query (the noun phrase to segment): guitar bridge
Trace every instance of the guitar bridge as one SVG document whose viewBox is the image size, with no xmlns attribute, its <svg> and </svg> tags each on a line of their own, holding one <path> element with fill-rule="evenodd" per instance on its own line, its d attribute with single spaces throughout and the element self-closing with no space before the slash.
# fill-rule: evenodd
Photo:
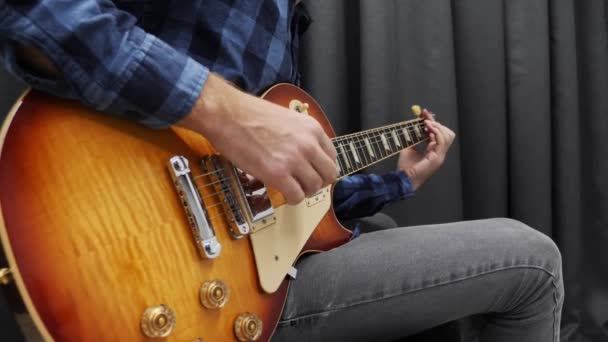
<svg viewBox="0 0 608 342">
<path fill-rule="evenodd" d="M 215 184 L 226 209 L 225 211 L 230 220 L 230 231 L 233 237 L 238 239 L 247 234 L 258 231 L 275 223 L 274 209 L 270 200 L 266 187 L 262 182 L 238 168 L 234 166 L 226 159 L 218 155 L 211 155 L 205 157 L 201 163 L 203 170 L 211 175 L 210 177 L 211 183 Z"/>
<path fill-rule="evenodd" d="M 192 179 L 188 161 L 185 157 L 179 156 L 173 156 L 168 163 L 168 168 L 177 191 L 183 206 L 198 249 L 202 256 L 211 259 L 218 257 L 221 250 L 221 245 L 218 241 L 203 206 L 203 203 L 197 188 L 195 186 Z"/>
</svg>

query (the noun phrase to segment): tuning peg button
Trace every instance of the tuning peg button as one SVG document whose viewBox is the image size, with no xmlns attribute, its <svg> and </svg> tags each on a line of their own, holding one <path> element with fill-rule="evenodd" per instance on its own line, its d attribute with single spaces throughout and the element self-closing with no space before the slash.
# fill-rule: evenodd
<svg viewBox="0 0 608 342">
<path fill-rule="evenodd" d="M 420 117 L 422 113 L 421 107 L 418 105 L 414 105 L 413 107 L 412 105 L 412 109 L 411 107 L 413 113 L 418 117 Z"/>
</svg>

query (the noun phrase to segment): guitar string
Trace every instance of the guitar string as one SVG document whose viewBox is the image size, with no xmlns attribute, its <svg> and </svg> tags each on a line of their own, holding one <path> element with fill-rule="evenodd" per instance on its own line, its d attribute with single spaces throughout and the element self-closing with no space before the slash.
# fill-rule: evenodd
<svg viewBox="0 0 608 342">
<path fill-rule="evenodd" d="M 395 126 L 401 125 L 406 126 L 410 126 L 418 124 L 424 124 L 425 119 L 414 119 L 408 121 L 396 123 L 389 125 L 381 127 L 370 129 L 363 132 L 358 132 L 349 134 L 334 138 L 331 140 L 336 140 L 345 138 L 349 138 L 355 135 L 364 134 L 370 132 L 381 130 L 388 129 Z"/>
<path fill-rule="evenodd" d="M 371 138 L 366 135 L 371 133 L 360 133 L 358 134 L 353 135 L 346 137 L 340 137 L 340 139 L 334 139 L 333 142 L 335 143 L 339 143 L 357 138 Z M 416 126 L 405 126 L 401 128 L 403 129 L 407 129 L 410 134 L 412 134 L 416 132 L 416 128 L 419 130 L 425 130 L 427 126 L 423 125 L 418 125 Z M 394 133 L 399 134 L 403 135 L 402 132 L 390 131 L 388 132 L 396 132 Z M 378 138 L 378 136 L 371 136 L 372 140 L 374 138 Z M 377 132 L 373 133 L 377 135 Z M 382 133 L 383 135 L 387 133 Z"/>
<path fill-rule="evenodd" d="M 192 177 L 194 179 L 196 179 L 206 176 L 223 171 L 223 169 L 215 169 L 217 170 L 206 173 L 197 175 Z"/>
<path fill-rule="evenodd" d="M 331 139 L 333 143 L 334 142 L 340 142 L 355 138 L 360 137 L 371 132 L 388 129 L 388 128 L 400 125 L 404 125 L 403 129 L 407 128 L 409 132 L 411 129 L 415 129 L 417 124 L 419 129 L 424 127 L 424 123 L 420 121 L 415 123 L 412 125 L 413 121 L 409 121 L 404 123 L 398 123 L 391 125 L 386 126 L 379 128 L 371 129 L 364 132 L 360 132 L 338 137 Z M 196 179 L 207 176 L 224 171 L 224 169 L 217 169 L 217 170 L 206 173 L 193 176 L 192 178 Z M 400 132 L 396 134 L 401 134 Z"/>
<path fill-rule="evenodd" d="M 206 209 L 210 209 L 222 205 L 226 205 L 226 201 L 221 199 L 215 202 L 205 203 L 204 200 L 211 198 L 215 196 L 224 195 L 231 193 L 231 190 L 226 190 L 222 189 L 207 195 L 202 196 L 201 198 Z M 206 184 L 202 186 L 197 183 L 197 189 L 201 189 L 207 187 L 211 184 L 216 183 L 220 183 L 217 181 L 212 183 Z M 363 166 L 357 169 L 351 167 L 350 171 L 354 172 L 362 169 L 367 166 Z M 388 155 L 381 159 L 389 157 L 391 155 Z M 396 151 L 392 154 L 397 153 Z M 423 141 L 419 141 L 419 143 Z M 352 164 L 355 165 L 357 164 Z"/>
<path fill-rule="evenodd" d="M 225 210 L 208 217 L 207 218 L 213 225 L 215 227 L 218 220 L 222 218 L 221 225 L 231 224 L 224 221 L 223 220 L 224 217 L 232 222 L 235 221 L 230 217 L 228 217 L 229 214 L 234 215 L 230 209 L 226 208 Z M 226 203 L 226 200 L 220 200 L 216 202 L 209 205 L 203 202 L 206 210 L 208 210 Z M 226 196 L 226 190 L 221 190 L 214 193 L 207 195 L 201 198 L 205 199 L 222 194 Z M 211 185 L 216 184 L 222 181 L 222 180 L 218 180 L 208 184 L 202 187 L 207 187 Z M 381 142 L 382 139 L 371 142 L 375 144 Z M 353 141 L 353 144 L 360 143 L 364 143 L 360 140 L 358 141 Z M 211 172 L 205 175 L 216 173 L 224 169 Z M 367 148 L 367 146 L 361 145 L 357 149 Z M 197 187 L 200 191 L 201 186 L 200 188 L 197 183 Z M 202 177 L 204 175 L 200 175 L 198 178 Z M 228 179 L 227 177 L 223 179 L 224 180 Z"/>
<path fill-rule="evenodd" d="M 230 208 L 225 208 L 225 210 L 215 214 L 207 218 L 215 227 L 215 223 L 221 218 L 221 225 L 230 225 L 234 220 L 234 214 Z M 226 203 L 225 201 L 221 200 L 217 202 L 210 206 L 206 206 L 207 209 L 210 209 Z M 214 195 L 218 195 L 221 193 L 225 193 L 224 189 L 211 195 L 207 197 Z M 224 218 L 230 221 L 230 222 L 226 222 L 222 219 Z M 417 142 L 416 144 L 428 139 L 428 138 Z M 363 169 L 366 166 L 354 171 L 353 172 Z M 386 155 L 383 159 L 388 157 Z M 230 214 L 233 217 L 229 217 Z M 228 229 L 232 229 L 229 226 Z M 396 151 L 392 154 L 397 153 Z"/>
<path fill-rule="evenodd" d="M 220 168 L 210 172 L 193 176 L 192 179 L 196 179 L 207 176 L 224 171 L 224 169 Z M 333 140 L 333 142 L 341 142 L 346 141 L 349 139 L 354 139 L 356 135 L 352 135 L 350 138 L 340 137 Z M 412 140 L 406 137 L 402 132 L 394 132 L 408 141 Z M 372 140 L 378 137 L 371 137 L 370 142 L 373 143 L 378 143 L 383 139 L 377 140 Z M 361 150 L 365 145 L 360 145 L 356 150 Z M 338 153 L 337 156 L 341 156 L 346 154 L 346 152 Z M 408 126 L 410 127 L 404 127 L 404 129 L 407 128 L 414 128 L 416 127 Z M 217 182 L 228 179 L 224 178 L 217 181 Z M 419 129 L 423 129 L 422 125 L 419 125 Z M 356 143 L 361 142 L 360 140 L 358 141 L 353 141 Z M 361 132 L 356 134 L 362 134 Z M 374 130 L 379 130 L 378 128 Z"/>
<path fill-rule="evenodd" d="M 353 143 L 355 144 L 359 143 L 358 147 L 354 149 L 359 151 L 357 151 L 357 157 L 361 157 L 360 156 L 359 152 L 363 149 L 367 149 L 367 144 L 365 141 L 365 137 L 362 141 L 361 139 L 356 140 L 353 138 L 355 137 L 351 138 Z M 423 141 L 427 139 L 426 137 L 418 138 L 415 139 L 422 139 L 418 141 L 414 141 L 410 138 L 409 140 L 402 132 L 394 132 L 393 130 L 394 133 L 406 141 L 406 145 L 409 141 L 410 145 L 416 144 Z M 377 146 L 381 141 L 383 146 L 386 146 L 384 140 L 383 142 L 381 136 L 379 139 L 374 140 L 374 137 L 370 138 L 372 139 L 367 139 L 372 143 L 370 144 L 375 144 L 377 145 L 375 146 L 370 146 L 370 148 L 376 147 L 381 151 L 380 156 L 380 157 L 384 158 L 388 156 L 382 156 L 382 148 L 378 146 Z M 338 156 L 346 155 L 348 160 L 351 164 L 355 164 L 357 163 L 353 163 L 349 156 L 348 151 L 345 151 L 340 153 L 339 152 Z M 391 152 L 392 148 L 389 142 L 390 141 L 392 137 L 389 137 L 386 141 L 390 148 L 389 153 L 392 154 L 397 153 L 392 151 Z M 410 136 L 419 136 L 416 134 L 414 134 L 408 129 Z M 341 147 L 343 150 L 345 145 L 346 146 L 350 145 L 350 141 L 348 144 L 343 144 Z M 425 129 L 425 127 L 417 127 L 420 129 Z M 399 147 L 397 143 L 395 143 L 395 146 Z M 365 160 L 365 154 L 363 154 Z M 372 162 L 376 162 L 373 159 Z M 382 133 L 383 135 L 387 133 Z M 367 160 L 364 161 L 367 163 Z M 342 165 L 339 166 L 342 168 Z M 407 127 L 410 128 L 412 127 Z M 352 152 L 351 155 L 353 154 Z M 353 157 L 354 159 L 354 154 Z M 380 160 L 375 160 L 378 161 Z"/>
<path fill-rule="evenodd" d="M 366 150 L 368 146 L 364 140 L 354 140 L 353 138 L 352 142 L 355 147 L 356 152 L 358 157 L 360 157 L 360 151 L 365 149 Z M 381 142 L 384 146 L 384 141 L 382 141 L 382 138 L 368 138 L 369 143 L 377 145 L 370 148 L 377 147 L 381 151 L 383 150 L 378 146 Z M 214 185 L 222 182 L 229 179 L 229 177 L 225 177 L 216 180 L 211 183 L 208 183 L 203 186 L 200 186 L 199 189 Z M 208 176 L 217 173 L 225 171 L 223 168 L 215 171 L 195 176 L 193 176 L 193 179 L 199 179 L 204 176 Z M 408 139 L 403 133 L 399 132 L 395 132 L 397 135 L 408 142 L 413 141 L 412 139 Z M 345 151 L 336 155 L 341 156 L 348 155 L 348 151 Z M 363 153 L 364 160 L 367 164 L 367 159 Z M 400 147 L 396 144 L 395 142 L 395 146 Z M 382 153 L 380 154 L 383 158 Z M 375 161 L 372 160 L 370 163 Z M 389 151 L 393 153 L 395 152 Z M 350 145 L 350 143 L 347 144 Z"/>
<path fill-rule="evenodd" d="M 364 160 L 366 164 L 370 164 L 376 161 L 374 160 L 368 161 L 366 155 L 359 153 L 363 150 L 367 150 L 368 146 L 366 142 L 363 140 L 354 140 L 353 138 L 352 142 L 355 147 L 355 151 L 360 158 L 362 154 Z M 384 141 L 380 138 L 376 138 L 377 139 L 372 138 L 368 140 L 372 146 L 369 146 L 372 150 L 375 146 L 380 152 L 380 157 L 384 157 L 381 146 L 378 146 L 381 142 L 384 147 Z M 197 188 L 200 190 L 204 188 L 218 184 L 222 182 L 230 179 L 230 177 L 225 177 L 213 181 L 209 183 L 202 185 L 197 184 Z M 193 179 L 199 179 L 204 176 L 208 176 L 217 173 L 225 171 L 223 168 L 215 171 L 203 174 L 198 175 L 193 177 Z M 344 150 L 346 151 L 337 154 L 337 156 L 342 156 L 346 155 L 351 166 L 359 163 L 349 157 L 348 151 Z M 205 196 L 204 195 L 203 199 L 208 198 L 221 193 L 225 193 L 225 189 Z M 407 138 L 403 133 L 399 132 L 394 132 L 400 137 L 406 140 L 406 142 L 410 142 L 414 140 L 412 140 Z M 346 169 L 346 171 L 354 168 L 350 167 L 343 168 L 341 164 L 339 169 Z M 338 160 L 335 161 L 339 164 L 341 163 Z M 396 153 L 389 150 L 390 153 Z M 372 157 L 370 154 L 370 158 L 376 158 Z M 415 143 L 421 142 L 421 140 Z M 396 142 L 394 146 L 397 146 Z M 392 149 L 389 143 L 389 147 Z M 347 144 L 350 145 L 350 142 Z M 352 155 L 353 153 L 349 153 Z"/>
<path fill-rule="evenodd" d="M 226 207 L 226 210 L 220 212 L 206 218 L 210 221 L 214 228 L 220 228 L 224 229 L 227 225 L 229 230 L 230 223 L 224 222 L 223 218 L 229 219 L 233 222 L 235 221 L 227 215 L 232 213 L 230 209 Z M 345 141 L 349 139 L 353 139 L 352 144 L 360 143 L 361 145 L 356 148 L 358 150 L 368 147 L 367 143 L 363 146 L 363 141 L 359 140 L 354 140 L 354 139 L 361 136 L 351 135 L 350 138 L 340 137 Z M 205 208 L 208 210 L 218 206 L 227 202 L 221 200 L 209 206 L 203 202 L 205 204 Z M 196 179 L 216 173 L 224 171 L 224 169 L 218 169 L 218 170 L 204 174 L 199 175 L 194 177 Z M 215 193 L 204 196 L 203 199 L 219 195 L 220 194 L 226 194 L 226 190 L 222 190 Z M 224 178 L 205 185 L 202 187 L 207 187 L 218 183 L 224 180 L 228 179 L 228 177 Z M 384 145 L 381 138 L 377 140 L 370 139 L 372 144 L 377 144 L 381 142 Z M 416 144 L 428 139 L 428 137 L 414 143 Z M 220 225 L 215 224 L 219 219 L 223 219 L 220 221 Z M 375 130 L 381 130 L 387 128 L 379 128 Z M 402 138 L 407 139 L 404 134 Z M 197 183 L 197 187 L 200 191 L 200 188 Z M 403 128 L 408 128 L 412 128 L 411 126 Z M 342 153 L 347 155 L 347 152 Z M 338 140 L 339 139 L 335 139 L 334 142 Z M 397 144 L 394 145 L 398 146 Z"/>
</svg>

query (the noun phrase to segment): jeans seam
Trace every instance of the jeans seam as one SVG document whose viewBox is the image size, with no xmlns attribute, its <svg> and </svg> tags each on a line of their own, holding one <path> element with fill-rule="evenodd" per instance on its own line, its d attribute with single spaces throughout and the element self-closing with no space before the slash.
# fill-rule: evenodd
<svg viewBox="0 0 608 342">
<path fill-rule="evenodd" d="M 507 266 L 488 271 L 481 272 L 476 274 L 432 285 L 431 286 L 414 288 L 408 291 L 396 293 L 379 298 L 359 301 L 340 307 L 314 313 L 298 316 L 284 320 L 280 320 L 279 323 L 286 323 L 306 318 L 309 318 L 321 315 L 327 313 L 334 312 L 355 307 L 361 305 L 381 301 L 428 289 L 430 289 L 455 283 L 481 276 L 487 275 L 501 271 L 522 268 L 538 269 L 550 275 L 552 279 L 552 284 L 554 288 L 554 299 L 556 303 L 556 307 L 554 310 L 554 332 L 555 330 L 555 318 L 557 314 L 557 301 L 555 298 L 557 290 L 555 283 L 556 275 L 544 268 L 545 267 L 534 265 L 514 265 L 512 266 Z"/>
</svg>

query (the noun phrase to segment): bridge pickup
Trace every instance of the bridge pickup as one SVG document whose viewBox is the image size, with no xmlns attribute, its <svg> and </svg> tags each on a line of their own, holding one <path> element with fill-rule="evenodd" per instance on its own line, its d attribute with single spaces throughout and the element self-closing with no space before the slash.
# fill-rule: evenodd
<svg viewBox="0 0 608 342">
<path fill-rule="evenodd" d="M 199 252 L 204 257 L 210 259 L 218 257 L 221 251 L 221 245 L 218 241 L 203 206 L 203 202 L 198 191 L 192 179 L 188 161 L 185 157 L 179 156 L 173 156 L 168 163 L 168 168 L 177 191 L 183 206 Z"/>
<path fill-rule="evenodd" d="M 274 213 L 274 209 L 270 200 L 267 189 L 262 182 L 238 168 L 232 167 L 233 174 L 237 182 L 236 186 L 240 195 L 240 199 L 247 210 L 251 223 L 251 228 L 252 232 L 256 232 L 276 223 L 276 218 Z"/>
<path fill-rule="evenodd" d="M 240 239 L 245 235 L 250 233 L 250 228 L 247 222 L 239 204 L 232 190 L 232 189 L 228 175 L 231 174 L 224 169 L 233 167 L 228 162 L 223 162 L 221 157 L 217 155 L 212 155 L 204 158 L 201 163 L 202 168 L 212 176 L 209 177 L 219 191 L 218 195 L 222 200 L 224 204 L 226 214 L 230 220 L 229 229 L 233 238 Z"/>
</svg>

